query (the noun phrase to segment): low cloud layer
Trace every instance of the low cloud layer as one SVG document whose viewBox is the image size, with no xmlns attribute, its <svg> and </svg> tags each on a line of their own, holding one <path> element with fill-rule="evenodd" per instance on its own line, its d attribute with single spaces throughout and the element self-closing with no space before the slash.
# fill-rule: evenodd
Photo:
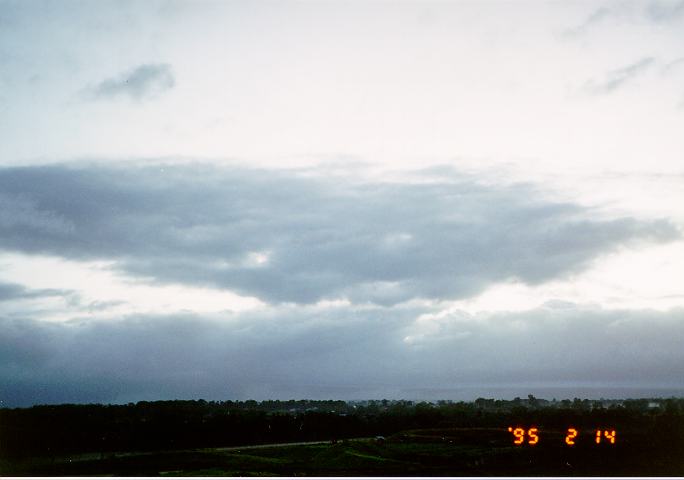
<svg viewBox="0 0 684 480">
<path fill-rule="evenodd" d="M 469 313 L 454 309 L 449 300 L 470 298 L 495 284 L 512 281 L 534 284 L 565 279 L 587 268 L 599 257 L 630 245 L 669 242 L 681 238 L 676 226 L 664 219 L 610 218 L 589 207 L 552 201 L 532 184 L 491 185 L 449 169 L 413 172 L 408 181 L 371 181 L 349 176 L 326 177 L 313 170 L 270 170 L 194 165 L 103 166 L 67 165 L 0 169 L 0 248 L 7 252 L 50 255 L 69 260 L 100 260 L 136 282 L 214 287 L 260 298 L 263 306 L 238 312 L 197 313 L 189 303 L 174 313 L 122 313 L 96 319 L 91 313 L 117 304 L 96 299 L 84 310 L 77 292 L 32 288 L 9 282 L 0 284 L 0 305 L 15 305 L 0 310 L 0 404 L 9 406 L 70 402 L 119 402 L 166 398 L 471 398 L 476 395 L 544 394 L 596 386 L 595 395 L 609 395 L 620 387 L 674 388 L 682 384 L 684 320 L 681 308 L 662 312 L 610 310 L 557 301 L 521 312 Z M 50 306 L 23 309 L 21 302 L 53 295 L 73 303 L 66 321 L 45 321 Z"/>
<path fill-rule="evenodd" d="M 593 211 L 573 204 L 551 202 L 530 185 L 490 186 L 453 172 L 437 182 L 402 183 L 365 182 L 300 175 L 295 172 L 194 166 L 164 166 L 119 168 L 51 166 L 1 169 L 0 174 L 0 247 L 10 251 L 49 254 L 76 260 L 105 259 L 127 274 L 159 281 L 215 287 L 273 302 L 313 303 L 323 299 L 347 298 L 354 303 L 370 302 L 387 306 L 416 298 L 455 299 L 473 296 L 494 283 L 516 280 L 534 285 L 582 271 L 598 257 L 623 246 L 641 242 L 667 242 L 681 237 L 677 227 L 665 220 L 644 221 L 631 218 L 600 219 Z"/>
<path fill-rule="evenodd" d="M 170 65 L 166 64 L 143 64 L 130 71 L 114 77 L 106 79 L 94 87 L 88 89 L 88 94 L 94 99 L 103 99 L 119 97 L 127 97 L 137 101 L 154 97 L 174 87 L 175 83 L 175 78 Z"/>
<path fill-rule="evenodd" d="M 576 393 L 593 384 L 595 395 L 610 395 L 611 389 L 639 386 L 643 388 L 682 388 L 684 312 L 617 311 L 551 306 L 525 312 L 471 315 L 461 312 L 431 318 L 411 309 L 360 308 L 348 307 L 325 309 L 298 307 L 248 314 L 231 314 L 210 318 L 192 315 L 156 316 L 132 316 L 116 321 L 77 321 L 60 325 L 23 319 L 0 318 L 0 401 L 5 405 L 72 402 L 119 402 L 165 398 L 384 398 L 468 398 L 476 388 L 492 393 L 492 386 L 507 387 L 520 395 L 565 388 Z"/>
</svg>

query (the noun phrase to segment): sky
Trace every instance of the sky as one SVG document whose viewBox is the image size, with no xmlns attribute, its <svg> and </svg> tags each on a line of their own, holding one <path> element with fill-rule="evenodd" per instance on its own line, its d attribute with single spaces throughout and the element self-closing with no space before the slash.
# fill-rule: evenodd
<svg viewBox="0 0 684 480">
<path fill-rule="evenodd" d="M 684 395 L 684 1 L 535 2 L 415 1 L 0 1 L 0 406 L 64 403 L 119 403 L 163 399 L 474 399 L 478 397 L 611 398 Z"/>
</svg>

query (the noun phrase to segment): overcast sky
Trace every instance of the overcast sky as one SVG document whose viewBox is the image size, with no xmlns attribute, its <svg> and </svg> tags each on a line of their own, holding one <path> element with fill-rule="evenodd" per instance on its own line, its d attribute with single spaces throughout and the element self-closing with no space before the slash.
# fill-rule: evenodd
<svg viewBox="0 0 684 480">
<path fill-rule="evenodd" d="M 121 402 L 175 398 L 246 399 L 335 398 L 467 399 L 535 395 L 550 398 L 684 395 L 684 1 L 600 2 L 179 1 L 51 2 L 0 0 L 0 406 L 72 402 Z"/>
</svg>

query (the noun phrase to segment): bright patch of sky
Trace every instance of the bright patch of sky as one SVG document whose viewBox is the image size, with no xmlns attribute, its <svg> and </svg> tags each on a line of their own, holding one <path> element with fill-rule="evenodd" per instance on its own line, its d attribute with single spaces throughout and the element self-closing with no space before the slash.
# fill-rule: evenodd
<svg viewBox="0 0 684 480">
<path fill-rule="evenodd" d="M 193 287 L 185 285 L 157 285 L 144 279 L 127 277 L 112 270 L 112 262 L 75 262 L 56 257 L 2 253 L 0 257 L 0 282 L 18 283 L 31 289 L 61 289 L 67 292 L 42 299 L 15 299 L 16 309 L 8 305 L 3 307 L 3 312 L 10 316 L 16 311 L 31 314 L 47 321 L 68 321 L 76 317 L 113 319 L 134 313 L 151 314 L 165 314 L 181 312 L 210 313 L 231 312 L 257 308 L 263 305 L 257 298 L 240 296 L 229 291 Z"/>
</svg>

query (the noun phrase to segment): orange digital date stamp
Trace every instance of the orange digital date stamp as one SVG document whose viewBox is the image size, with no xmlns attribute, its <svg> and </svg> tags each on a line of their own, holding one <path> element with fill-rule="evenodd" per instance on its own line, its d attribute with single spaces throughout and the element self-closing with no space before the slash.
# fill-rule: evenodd
<svg viewBox="0 0 684 480">
<path fill-rule="evenodd" d="M 522 444 L 534 445 L 538 444 L 540 440 L 540 432 L 539 428 L 534 426 L 527 428 L 520 426 L 513 427 L 509 425 L 508 430 L 513 436 L 513 443 L 516 445 L 524 445 Z M 600 428 L 595 430 L 594 440 L 596 444 L 616 444 L 616 430 L 612 429 L 602 429 Z M 579 430 L 573 427 L 569 427 L 566 431 L 565 440 L 565 444 L 571 446 L 575 445 L 580 433 Z"/>
</svg>

